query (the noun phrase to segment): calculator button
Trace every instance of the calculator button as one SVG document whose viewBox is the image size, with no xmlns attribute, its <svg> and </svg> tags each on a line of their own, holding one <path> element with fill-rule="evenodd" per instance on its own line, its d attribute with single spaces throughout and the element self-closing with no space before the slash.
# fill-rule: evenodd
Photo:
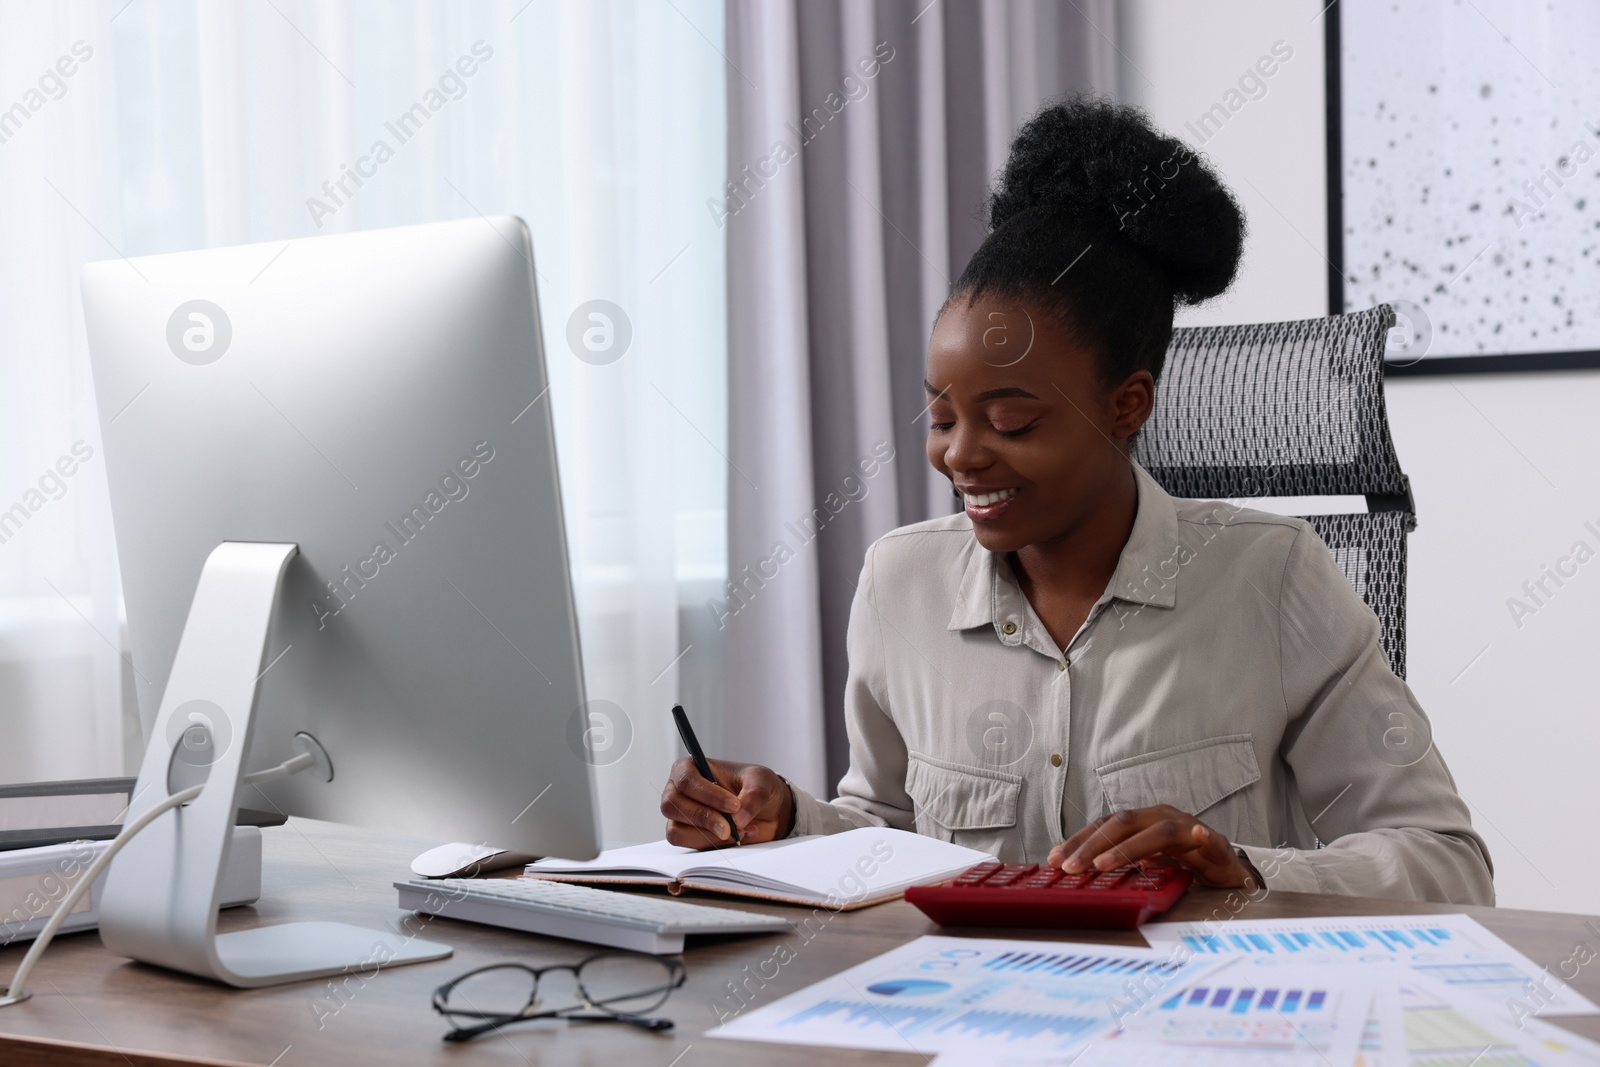
<svg viewBox="0 0 1600 1067">
<path fill-rule="evenodd" d="M 1025 888 L 1036 889 L 1050 887 L 1062 877 L 1062 872 L 1057 868 L 1044 867 L 1018 884 Z"/>
<path fill-rule="evenodd" d="M 984 883 L 984 887 L 1002 887 L 1009 886 L 1021 880 L 1038 870 L 1037 864 L 1019 865 L 1006 865 L 993 875 Z"/>
<path fill-rule="evenodd" d="M 1107 889 L 1115 887 L 1126 878 L 1127 872 L 1124 868 L 1101 873 L 1095 876 L 1089 884 L 1089 889 Z"/>
<path fill-rule="evenodd" d="M 1002 865 L 996 862 L 983 864 L 973 867 L 954 880 L 953 884 L 957 886 L 974 886 L 981 883 L 992 874 L 1002 869 Z"/>
</svg>

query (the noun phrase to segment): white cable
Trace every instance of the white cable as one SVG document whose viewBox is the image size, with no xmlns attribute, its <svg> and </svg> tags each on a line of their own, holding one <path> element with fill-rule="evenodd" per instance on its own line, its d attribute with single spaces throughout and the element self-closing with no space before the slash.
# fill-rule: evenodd
<svg viewBox="0 0 1600 1067">
<path fill-rule="evenodd" d="M 316 761 L 314 755 L 309 752 L 302 752 L 289 760 L 270 768 L 244 775 L 241 780 L 242 785 L 258 785 L 280 779 L 313 767 Z"/>
<path fill-rule="evenodd" d="M 0 988 L 0 1008 L 29 999 L 25 983 L 32 969 L 75 907 L 124 845 L 163 814 L 198 797 L 207 783 L 201 783 L 167 797 L 124 827 L 78 879 L 34 941 L 18 968 L 9 986 Z M 241 783 L 256 786 L 311 768 L 316 761 L 311 753 L 302 753 L 277 766 L 242 776 Z"/>
<path fill-rule="evenodd" d="M 6 992 L 5 1005 L 21 1002 L 31 995 L 24 986 L 31 970 L 69 915 L 112 859 L 126 843 L 162 814 L 199 796 L 206 785 L 202 783 L 169 796 L 126 826 L 79 878 L 35 940 L 19 966 Z"/>
</svg>

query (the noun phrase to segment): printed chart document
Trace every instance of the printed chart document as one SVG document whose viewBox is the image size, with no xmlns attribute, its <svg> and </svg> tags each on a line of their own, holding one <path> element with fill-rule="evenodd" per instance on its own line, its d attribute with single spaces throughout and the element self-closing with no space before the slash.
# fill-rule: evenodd
<svg viewBox="0 0 1600 1067">
<path fill-rule="evenodd" d="M 1147 1004 L 1116 1027 L 1069 1055 L 1046 1058 L 1008 1055 L 991 1050 L 955 1050 L 939 1056 L 932 1067 L 1413 1067 L 1407 1053 L 1398 982 L 1399 966 L 1361 967 L 1350 965 L 1279 967 L 1268 973 L 1269 982 L 1250 982 L 1250 969 L 1229 965 Z M 1466 1067 L 1440 1060 L 1434 1067 Z"/>
<path fill-rule="evenodd" d="M 1171 951 L 1182 945 L 1200 959 L 1248 961 L 1257 966 L 1327 962 L 1399 963 L 1418 973 L 1501 1004 L 1523 1003 L 1527 1014 L 1548 1015 L 1600 1014 L 1600 1009 L 1465 914 L 1383 916 L 1147 924 L 1141 931 L 1153 947 Z"/>
<path fill-rule="evenodd" d="M 879 827 L 866 827 L 829 835 L 815 835 L 701 852 L 662 841 L 604 851 L 594 860 L 580 861 L 546 858 L 527 865 L 527 875 L 568 881 L 663 885 L 674 891 L 697 889 L 847 910 L 896 898 L 911 886 L 941 883 L 980 863 L 994 859 L 989 854 L 914 833 Z"/>
<path fill-rule="evenodd" d="M 904 1052 L 939 1053 L 960 1050 L 1019 1056 L 1059 1056 L 1116 1027 L 1120 1017 L 1216 968 L 1216 963 L 1178 963 L 1156 950 L 1072 943 L 925 936 L 733 1020 L 707 1035 L 713 1037 Z"/>
<path fill-rule="evenodd" d="M 1403 1010 L 1408 1067 L 1452 1067 L 1473 1062 L 1478 1067 L 1509 1065 L 1526 1067 L 1600 1067 L 1600 1045 L 1534 1017 L 1517 1017 L 1511 1009 L 1486 1010 L 1482 1001 L 1459 986 L 1452 986 L 1431 977 L 1408 972 L 1400 980 L 1400 1005 Z"/>
<path fill-rule="evenodd" d="M 1368 968 L 1292 965 L 1263 969 L 1237 963 L 1180 986 L 1125 1019 L 1121 1028 L 1090 1044 L 1076 1061 L 1077 1067 L 1139 1067 L 1167 1063 L 1189 1067 L 1256 1065 L 1260 1067 L 1322 1067 L 1353 1064 L 1365 1031 L 1379 973 Z"/>
<path fill-rule="evenodd" d="M 1237 986 L 1237 966 L 1211 972 L 1172 997 L 1148 1004 L 1116 1030 L 1111 1030 L 1072 1052 L 1046 1054 L 991 1046 L 951 1048 L 940 1054 L 930 1067 L 1247 1067 L 1570 1067 L 1600 1066 L 1600 1044 L 1535 1018 L 1514 1018 L 1510 1011 L 1491 1007 L 1472 993 L 1390 962 L 1375 965 L 1347 963 L 1291 964 L 1255 971 L 1272 977 L 1272 984 Z M 1370 1012 L 1353 1060 L 1346 1024 L 1357 1018 L 1350 1010 L 1310 1022 L 1309 999 L 1321 992 L 1325 1011 L 1338 989 L 1352 1007 L 1366 983 L 1374 983 Z M 1293 1021 L 1294 1036 L 1264 1017 L 1263 1002 L 1275 987 L 1283 1022 Z M 1298 986 L 1301 995 L 1293 1012 L 1287 1010 L 1284 990 Z M 1307 1047 L 1314 1045 L 1319 1050 L 1308 1058 Z"/>
</svg>

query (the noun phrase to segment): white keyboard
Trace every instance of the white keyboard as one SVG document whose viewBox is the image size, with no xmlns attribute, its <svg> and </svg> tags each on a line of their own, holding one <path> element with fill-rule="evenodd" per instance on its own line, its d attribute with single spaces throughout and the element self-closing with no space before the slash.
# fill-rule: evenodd
<svg viewBox="0 0 1600 1067">
<path fill-rule="evenodd" d="M 685 935 L 791 931 L 794 923 L 781 917 L 693 904 L 641 894 L 620 892 L 534 878 L 447 878 L 396 881 L 401 909 L 659 955 L 682 952 Z"/>
</svg>

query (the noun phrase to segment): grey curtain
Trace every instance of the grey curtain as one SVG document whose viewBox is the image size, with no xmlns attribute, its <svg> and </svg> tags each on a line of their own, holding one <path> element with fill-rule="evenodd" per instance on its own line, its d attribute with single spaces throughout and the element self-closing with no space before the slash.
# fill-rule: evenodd
<svg viewBox="0 0 1600 1067">
<path fill-rule="evenodd" d="M 728 186 L 707 208 L 725 231 L 728 255 L 729 375 L 729 581 L 726 598 L 709 605 L 726 638 L 725 753 L 772 765 L 807 789 L 830 795 L 848 759 L 843 720 L 846 621 L 866 547 L 889 529 L 953 510 L 949 487 L 924 460 L 923 358 L 933 317 L 984 234 L 980 214 L 987 184 L 1001 166 L 1014 127 L 1047 99 L 1080 90 L 1115 92 L 1116 66 L 1114 0 L 729 0 L 725 24 L 729 107 Z"/>
</svg>

